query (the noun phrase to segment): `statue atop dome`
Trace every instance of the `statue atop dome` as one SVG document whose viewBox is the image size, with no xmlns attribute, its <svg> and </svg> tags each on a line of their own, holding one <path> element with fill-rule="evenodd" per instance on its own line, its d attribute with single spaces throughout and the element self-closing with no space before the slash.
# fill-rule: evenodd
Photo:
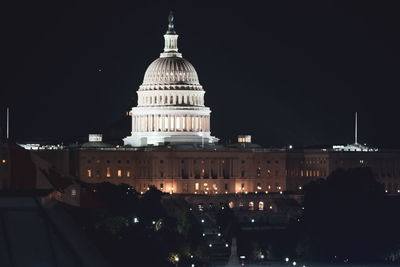
<svg viewBox="0 0 400 267">
<path fill-rule="evenodd" d="M 166 33 L 167 34 L 176 34 L 175 29 L 174 31 L 174 26 L 173 22 L 174 18 L 173 13 L 171 10 L 168 17 L 169 24 L 168 25 L 168 29 Z"/>
</svg>

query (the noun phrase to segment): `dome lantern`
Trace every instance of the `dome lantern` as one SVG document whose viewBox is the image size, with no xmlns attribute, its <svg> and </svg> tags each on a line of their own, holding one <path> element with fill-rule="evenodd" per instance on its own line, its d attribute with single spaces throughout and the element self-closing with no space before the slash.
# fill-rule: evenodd
<svg viewBox="0 0 400 267">
<path fill-rule="evenodd" d="M 167 57 L 182 57 L 181 53 L 178 53 L 178 51 L 177 40 L 179 35 L 176 32 L 174 28 L 173 20 L 174 20 L 173 12 L 171 11 L 168 18 L 169 23 L 168 25 L 168 29 L 165 35 L 164 36 L 165 41 L 164 52 L 160 54 L 160 58 Z"/>
</svg>

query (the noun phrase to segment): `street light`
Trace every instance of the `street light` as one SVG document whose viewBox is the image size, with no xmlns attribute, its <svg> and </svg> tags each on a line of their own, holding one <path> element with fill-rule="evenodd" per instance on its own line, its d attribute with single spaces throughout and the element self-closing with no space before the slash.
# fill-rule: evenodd
<svg viewBox="0 0 400 267">
<path fill-rule="evenodd" d="M 285 262 L 289 262 L 289 258 L 287 256 L 285 259 Z"/>
</svg>

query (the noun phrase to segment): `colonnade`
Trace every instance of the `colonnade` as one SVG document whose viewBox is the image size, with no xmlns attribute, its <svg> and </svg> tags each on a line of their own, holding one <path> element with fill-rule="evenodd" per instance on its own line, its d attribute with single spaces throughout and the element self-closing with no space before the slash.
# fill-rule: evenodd
<svg viewBox="0 0 400 267">
<path fill-rule="evenodd" d="M 160 94 L 162 95 L 140 95 L 139 98 L 138 104 L 141 105 L 176 105 L 180 104 L 193 105 L 204 105 L 204 99 L 203 95 L 187 94 L 176 94 L 166 95 Z"/>
<path fill-rule="evenodd" d="M 168 115 L 152 114 L 150 115 L 133 115 L 132 120 L 132 126 L 133 132 L 177 132 L 181 131 L 188 132 L 210 132 L 210 116 L 192 115 L 194 116 L 186 115 Z"/>
</svg>

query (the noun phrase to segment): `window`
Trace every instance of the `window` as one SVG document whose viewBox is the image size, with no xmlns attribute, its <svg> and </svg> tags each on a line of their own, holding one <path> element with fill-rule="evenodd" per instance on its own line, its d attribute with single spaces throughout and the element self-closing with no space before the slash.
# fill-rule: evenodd
<svg viewBox="0 0 400 267">
<path fill-rule="evenodd" d="M 160 164 L 163 164 L 164 162 L 164 160 L 160 160 Z"/>
<path fill-rule="evenodd" d="M 110 163 L 110 160 L 105 161 L 108 163 Z"/>
<path fill-rule="evenodd" d="M 228 190 L 228 185 L 229 184 L 225 183 L 224 188 L 226 190 Z"/>
<path fill-rule="evenodd" d="M 231 200 L 228 205 L 230 206 L 228 207 L 232 209 L 233 207 L 234 209 L 234 204 Z"/>
<path fill-rule="evenodd" d="M 264 209 L 264 202 L 260 201 L 258 205 L 258 209 L 261 211 L 265 210 Z"/>
<path fill-rule="evenodd" d="M 121 160 L 116 161 L 120 164 L 121 162 Z"/>
<path fill-rule="evenodd" d="M 195 190 L 199 190 L 199 183 L 195 183 Z"/>
<path fill-rule="evenodd" d="M 160 177 L 163 177 L 164 175 L 163 171 L 160 172 Z"/>
<path fill-rule="evenodd" d="M 110 167 L 107 167 L 106 177 L 111 177 L 110 171 Z"/>
<path fill-rule="evenodd" d="M 243 182 L 241 185 L 241 190 L 244 190 L 245 187 Z"/>
<path fill-rule="evenodd" d="M 213 184 L 213 189 L 216 190 L 218 189 L 216 184 Z"/>
<path fill-rule="evenodd" d="M 118 177 L 121 177 L 122 175 L 122 171 L 119 169 L 117 172 Z"/>
<path fill-rule="evenodd" d="M 245 175 L 245 171 L 243 169 L 241 172 L 241 177 L 244 177 Z"/>
<path fill-rule="evenodd" d="M 77 195 L 76 187 L 75 189 L 74 187 L 71 191 L 71 196 L 73 196 L 73 197 Z"/>
<path fill-rule="evenodd" d="M 130 171 L 127 171 L 126 174 L 127 177 L 130 177 Z"/>
<path fill-rule="evenodd" d="M 88 173 L 88 177 L 92 177 L 91 170 L 92 169 L 88 169 L 87 171 Z"/>
<path fill-rule="evenodd" d="M 160 185 L 160 190 L 163 190 L 164 186 L 162 182 Z"/>
<path fill-rule="evenodd" d="M 129 164 L 130 162 L 130 160 L 126 160 L 126 163 Z"/>
</svg>

